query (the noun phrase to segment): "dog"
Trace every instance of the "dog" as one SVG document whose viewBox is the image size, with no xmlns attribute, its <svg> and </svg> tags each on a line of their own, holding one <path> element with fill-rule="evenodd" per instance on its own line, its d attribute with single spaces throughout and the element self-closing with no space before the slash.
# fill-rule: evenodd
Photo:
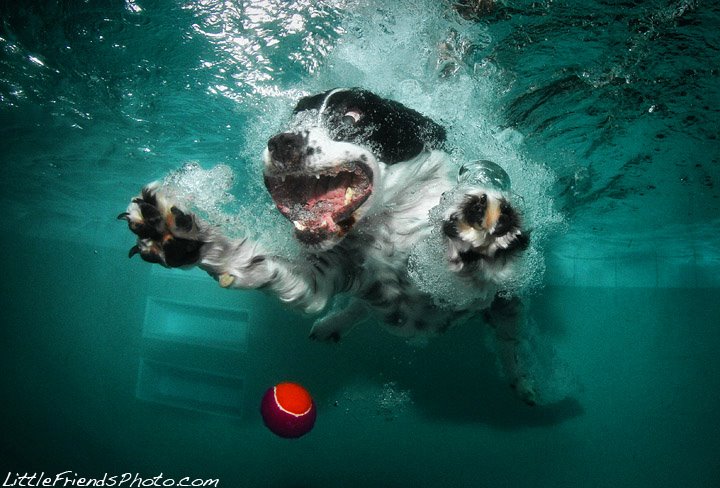
<svg viewBox="0 0 720 488">
<path fill-rule="evenodd" d="M 392 333 L 409 338 L 440 334 L 459 320 L 485 321 L 494 328 L 501 366 L 519 397 L 532 406 L 537 400 L 535 385 L 518 351 L 526 315 L 521 299 L 508 294 L 507 281 L 519 270 L 518 259 L 531 242 L 519 211 L 513 206 L 509 178 L 503 169 L 489 161 L 469 162 L 457 170 L 446 149 L 446 129 L 415 110 L 361 88 L 342 88 L 299 99 L 287 129 L 269 139 L 262 155 L 264 184 L 278 210 L 288 221 L 287 227 L 301 245 L 302 255 L 292 259 L 275 254 L 247 238 L 231 239 L 175 201 L 170 190 L 157 182 L 146 185 L 117 218 L 125 220 L 137 238 L 129 254 L 166 267 L 200 267 L 226 288 L 263 289 L 277 296 L 281 301 L 307 313 L 320 313 L 336 302 L 331 311 L 316 321 L 309 336 L 318 341 L 337 342 L 367 316 L 379 321 Z M 415 248 L 434 239 L 442 249 L 438 263 L 463 286 L 473 290 L 473 299 L 459 304 L 440 302 L 412 276 L 409 262 Z"/>
</svg>

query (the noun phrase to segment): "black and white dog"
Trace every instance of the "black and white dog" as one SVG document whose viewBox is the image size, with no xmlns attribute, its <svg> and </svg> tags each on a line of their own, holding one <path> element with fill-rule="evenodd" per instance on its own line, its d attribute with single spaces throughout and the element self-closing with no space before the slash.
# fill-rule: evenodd
<svg viewBox="0 0 720 488">
<path fill-rule="evenodd" d="M 535 387 L 518 353 L 524 314 L 521 301 L 506 294 L 507 279 L 517 272 L 517 258 L 529 243 L 528 233 L 522 228 L 520 216 L 510 202 L 509 179 L 500 167 L 486 160 L 467 164 L 456 173 L 444 148 L 445 129 L 418 112 L 361 89 L 336 89 L 299 100 L 287 131 L 271 137 L 264 152 L 264 183 L 278 210 L 287 218 L 305 253 L 294 260 L 275 255 L 248 239 L 228 239 L 217 229 L 182 207 L 160 183 L 148 184 L 119 217 L 126 220 L 138 239 L 129 256 L 139 254 L 144 260 L 168 267 L 200 266 L 224 287 L 268 290 L 284 302 L 309 313 L 322 312 L 339 293 L 350 298 L 317 320 L 310 334 L 314 340 L 337 341 L 369 313 L 393 333 L 407 337 L 438 334 L 460 319 L 486 320 L 495 330 L 501 363 L 518 395 L 530 405 L 536 402 Z M 435 235 L 442 243 L 445 270 L 478 292 L 474 300 L 461 306 L 442 305 L 413 281 L 407 265 L 413 248 Z"/>
</svg>

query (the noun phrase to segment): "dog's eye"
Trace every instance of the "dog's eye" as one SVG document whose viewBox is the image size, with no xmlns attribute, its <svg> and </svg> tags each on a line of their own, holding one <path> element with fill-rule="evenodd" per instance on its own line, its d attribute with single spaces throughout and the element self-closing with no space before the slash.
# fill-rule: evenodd
<svg viewBox="0 0 720 488">
<path fill-rule="evenodd" d="M 348 110 L 342 118 L 342 122 L 350 124 L 354 124 L 358 122 L 360 119 L 362 115 L 360 112 L 353 110 Z"/>
</svg>

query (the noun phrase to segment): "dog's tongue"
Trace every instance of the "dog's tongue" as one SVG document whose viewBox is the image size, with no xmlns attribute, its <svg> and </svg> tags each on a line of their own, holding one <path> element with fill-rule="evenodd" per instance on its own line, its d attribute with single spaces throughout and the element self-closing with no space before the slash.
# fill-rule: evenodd
<svg viewBox="0 0 720 488">
<path fill-rule="evenodd" d="M 332 234 L 340 234 L 346 232 L 354 222 L 348 219 L 354 210 L 367 200 L 372 190 L 371 177 L 360 167 L 352 166 L 350 170 L 338 170 L 330 174 L 310 175 L 266 176 L 265 183 L 281 213 L 295 225 L 298 238 L 307 242 L 314 240 L 319 242 Z"/>
<path fill-rule="evenodd" d="M 295 226 L 299 230 L 319 228 L 325 228 L 330 231 L 338 230 L 333 218 L 334 214 L 346 204 L 346 197 L 348 189 L 343 187 L 325 188 L 318 186 L 314 190 L 307 198 L 306 203 L 300 208 L 296 208 L 292 214 L 292 219 Z"/>
<path fill-rule="evenodd" d="M 345 204 L 345 197 L 347 189 L 345 188 L 339 187 L 327 190 L 326 192 L 314 192 L 307 200 L 306 207 L 316 212 L 318 211 L 322 212 L 326 209 L 330 210 L 340 208 Z"/>
</svg>

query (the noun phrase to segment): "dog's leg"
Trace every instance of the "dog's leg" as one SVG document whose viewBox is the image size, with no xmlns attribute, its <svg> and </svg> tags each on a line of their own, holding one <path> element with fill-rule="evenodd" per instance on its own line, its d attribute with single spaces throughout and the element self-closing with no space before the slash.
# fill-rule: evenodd
<svg viewBox="0 0 720 488">
<path fill-rule="evenodd" d="M 318 286 L 314 269 L 294 266 L 285 259 L 267 254 L 255 243 L 247 239 L 230 239 L 222 235 L 221 231 L 181 208 L 172 198 L 162 192 L 157 182 L 143 188 L 140 195 L 132 200 L 127 209 L 117 217 L 127 221 L 131 231 L 137 235 L 137 242 L 128 255 L 138 254 L 146 261 L 168 267 L 188 268 L 198 266 L 217 280 L 222 287 L 229 288 L 255 289 L 259 288 L 271 290 L 283 301 L 310 313 L 316 312 L 324 308 L 334 290 Z"/>
<path fill-rule="evenodd" d="M 352 300 L 348 305 L 338 310 L 334 310 L 323 317 L 315 321 L 310 333 L 310 338 L 316 340 L 324 342 L 338 342 L 360 322 L 366 317 L 368 312 L 365 304 L 359 300 Z"/>
<path fill-rule="evenodd" d="M 496 344 L 500 362 L 503 370 L 507 376 L 511 386 L 519 398 L 529 405 L 536 405 L 538 400 L 535 382 L 530 373 L 527 355 L 523 349 L 526 345 L 523 336 L 523 328 L 527 322 L 525 306 L 519 298 L 505 298 L 496 296 L 486 314 L 487 321 L 495 329 Z"/>
</svg>

